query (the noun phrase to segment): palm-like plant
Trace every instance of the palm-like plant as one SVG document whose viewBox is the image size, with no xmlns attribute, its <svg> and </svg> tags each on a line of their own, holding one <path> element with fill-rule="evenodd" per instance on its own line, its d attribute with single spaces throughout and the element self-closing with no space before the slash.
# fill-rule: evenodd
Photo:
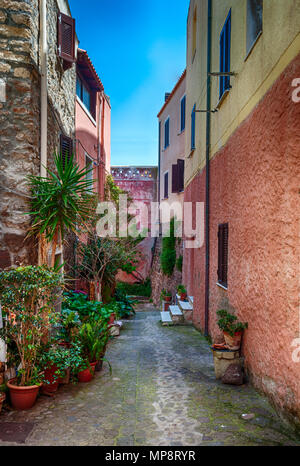
<svg viewBox="0 0 300 466">
<path fill-rule="evenodd" d="M 32 195 L 31 202 L 31 211 L 27 213 L 32 216 L 31 230 L 28 235 L 36 234 L 41 237 L 44 237 L 48 243 L 52 242 L 51 266 L 54 267 L 56 249 L 59 241 L 63 241 L 66 231 L 71 231 L 75 232 L 77 223 L 85 223 L 89 217 L 95 203 L 95 196 L 92 195 L 92 189 L 94 180 L 86 178 L 93 168 L 81 169 L 74 161 L 73 155 L 63 160 L 62 156 L 58 154 L 54 154 L 54 160 L 56 172 L 51 171 L 47 169 L 48 176 L 46 178 L 32 175 L 28 177 Z"/>
</svg>

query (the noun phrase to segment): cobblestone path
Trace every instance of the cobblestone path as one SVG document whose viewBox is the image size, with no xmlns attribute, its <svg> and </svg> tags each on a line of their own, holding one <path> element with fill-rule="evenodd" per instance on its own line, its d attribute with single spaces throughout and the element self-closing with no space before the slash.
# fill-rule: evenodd
<svg viewBox="0 0 300 466">
<path fill-rule="evenodd" d="M 215 445 L 300 445 L 300 441 L 279 419 L 265 398 L 256 393 L 250 386 L 235 387 L 223 385 L 215 379 L 211 352 L 205 339 L 193 327 L 162 327 L 159 323 L 160 313 L 146 305 L 148 310 L 137 312 L 135 319 L 125 322 L 120 337 L 113 340 L 109 346 L 107 357 L 112 365 L 113 373 L 110 377 L 107 367 L 88 384 L 62 386 L 54 398 L 40 397 L 33 409 L 27 412 L 3 412 L 0 417 L 0 431 L 5 422 L 33 423 L 33 428 L 24 443 L 28 445 L 103 445 L 107 446 L 156 445 L 176 446 Z M 247 421 L 241 418 L 242 413 L 254 413 L 256 418 Z M 13 444 L 0 441 L 0 445 Z"/>
</svg>

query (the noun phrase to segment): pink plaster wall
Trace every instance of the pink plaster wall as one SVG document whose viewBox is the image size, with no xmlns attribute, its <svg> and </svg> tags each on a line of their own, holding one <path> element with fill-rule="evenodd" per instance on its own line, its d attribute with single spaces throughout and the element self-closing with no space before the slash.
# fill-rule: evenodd
<svg viewBox="0 0 300 466">
<path fill-rule="evenodd" d="M 216 312 L 220 307 L 235 310 L 240 320 L 249 322 L 249 328 L 245 333 L 243 348 L 247 368 L 255 384 L 267 393 L 275 403 L 295 420 L 300 421 L 300 363 L 293 362 L 291 345 L 294 339 L 299 338 L 299 260 L 300 256 L 299 227 L 300 135 L 299 131 L 300 117 L 300 105 L 292 102 L 292 80 L 300 75 L 300 54 L 288 67 L 248 118 L 240 126 L 211 162 L 210 271 L 210 289 L 209 330 L 214 340 L 218 340 L 220 333 L 216 323 Z M 203 329 L 204 325 L 205 300 L 205 246 L 198 250 L 186 250 L 184 257 L 184 279 L 190 294 L 194 294 L 194 324 Z M 217 286 L 218 241 L 217 236 L 218 224 L 229 222 L 229 244 L 228 291 Z M 205 169 L 190 183 L 185 192 L 185 200 L 205 200 Z"/>
<path fill-rule="evenodd" d="M 149 222 L 151 219 L 151 202 L 157 202 L 157 167 L 118 167 L 114 166 L 110 169 L 115 182 L 121 189 L 128 192 L 133 201 L 139 201 L 144 203 L 147 205 L 149 214 Z M 141 242 L 139 246 L 142 256 L 139 264 L 137 268 L 137 273 L 133 275 L 129 275 L 123 272 L 119 272 L 117 279 L 120 281 L 124 281 L 132 283 L 137 281 L 136 276 L 143 278 L 144 280 L 149 277 L 152 261 L 152 248 L 154 244 L 154 238 L 148 237 Z"/>
</svg>

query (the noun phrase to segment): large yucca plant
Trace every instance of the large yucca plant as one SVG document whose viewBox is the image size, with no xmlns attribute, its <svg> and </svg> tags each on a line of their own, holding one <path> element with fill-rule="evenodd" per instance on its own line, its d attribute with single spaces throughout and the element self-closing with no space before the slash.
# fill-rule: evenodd
<svg viewBox="0 0 300 466">
<path fill-rule="evenodd" d="M 45 237 L 48 243 L 52 243 L 51 267 L 55 266 L 55 253 L 59 241 L 63 241 L 66 231 L 76 231 L 76 225 L 81 224 L 86 222 L 90 215 L 96 198 L 92 195 L 93 179 L 87 179 L 87 175 L 92 171 L 92 168 L 86 169 L 81 169 L 74 161 L 73 155 L 63 160 L 62 156 L 58 154 L 54 154 L 55 172 L 47 169 L 47 177 L 34 176 L 32 175 L 28 177 L 31 190 L 31 211 L 27 213 L 32 217 L 31 229 L 29 235 L 36 234 L 41 237 Z"/>
</svg>

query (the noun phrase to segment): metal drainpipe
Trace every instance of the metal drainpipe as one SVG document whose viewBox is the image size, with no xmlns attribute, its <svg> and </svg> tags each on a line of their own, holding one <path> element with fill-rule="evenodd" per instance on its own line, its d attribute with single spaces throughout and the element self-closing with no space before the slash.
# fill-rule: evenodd
<svg viewBox="0 0 300 466">
<path fill-rule="evenodd" d="M 46 0 L 40 0 L 40 21 L 41 39 L 40 43 L 41 63 L 41 118 L 40 139 L 41 137 L 40 146 L 41 153 L 40 164 L 40 174 L 42 177 L 46 177 L 47 173 L 46 169 L 47 165 L 47 97 L 47 30 L 47 13 Z"/>
<path fill-rule="evenodd" d="M 210 148 L 211 126 L 211 78 L 209 74 L 211 71 L 211 52 L 212 30 L 212 1 L 208 0 L 208 9 L 207 32 L 207 111 L 208 109 L 206 120 L 206 200 L 205 223 L 205 243 L 206 247 L 205 268 L 205 336 L 209 336 L 209 297 L 210 289 L 209 284 L 210 260 Z"/>
</svg>

